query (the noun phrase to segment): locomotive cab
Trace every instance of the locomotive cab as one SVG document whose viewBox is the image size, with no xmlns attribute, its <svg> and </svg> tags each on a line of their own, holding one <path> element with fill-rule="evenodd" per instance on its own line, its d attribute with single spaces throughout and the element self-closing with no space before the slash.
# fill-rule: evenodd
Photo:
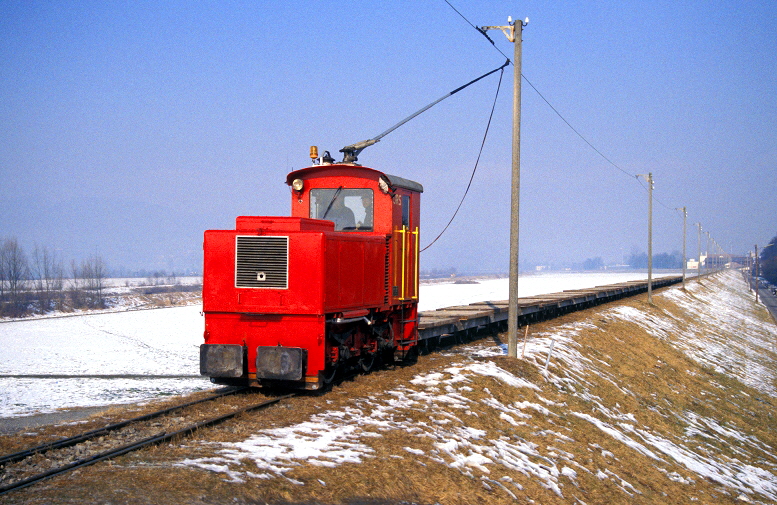
<svg viewBox="0 0 777 505">
<path fill-rule="evenodd" d="M 382 173 L 372 169 L 350 164 L 333 164 L 316 166 L 291 172 L 287 177 L 287 183 L 292 189 L 291 215 L 295 217 L 328 220 L 333 221 L 335 231 L 352 232 L 367 235 L 385 237 L 387 246 L 394 254 L 387 262 L 389 281 L 386 287 L 387 294 L 386 305 L 394 305 L 418 300 L 420 207 L 420 193 L 424 190 L 420 184 L 403 178 Z"/>
<path fill-rule="evenodd" d="M 295 388 L 318 389 L 345 368 L 358 366 L 367 371 L 379 361 L 408 358 L 416 352 L 420 209 L 421 184 L 354 164 L 319 164 L 289 173 L 286 180 L 291 189 L 291 217 L 238 217 L 235 230 L 208 230 L 204 235 L 203 311 L 205 315 L 205 343 L 200 348 L 200 371 L 215 383 L 259 385 L 274 382 Z"/>
</svg>

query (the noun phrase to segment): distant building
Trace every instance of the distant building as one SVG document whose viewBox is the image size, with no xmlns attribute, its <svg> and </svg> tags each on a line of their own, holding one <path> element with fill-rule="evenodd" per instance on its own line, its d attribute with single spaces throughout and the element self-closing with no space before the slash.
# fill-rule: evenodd
<svg viewBox="0 0 777 505">
<path fill-rule="evenodd" d="M 698 270 L 699 266 L 699 262 L 697 260 L 693 259 L 688 259 L 687 261 L 687 265 L 686 265 L 688 270 Z"/>
</svg>

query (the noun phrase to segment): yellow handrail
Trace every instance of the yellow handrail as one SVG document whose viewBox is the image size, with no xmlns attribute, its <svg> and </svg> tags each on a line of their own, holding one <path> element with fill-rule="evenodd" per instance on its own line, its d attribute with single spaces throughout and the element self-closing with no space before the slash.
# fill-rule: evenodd
<svg viewBox="0 0 777 505">
<path fill-rule="evenodd" d="M 419 297 L 419 258 L 420 254 L 419 247 L 419 229 L 417 226 L 413 232 L 412 232 L 415 236 L 415 266 L 414 270 L 415 284 L 415 289 L 413 299 L 417 300 Z"/>
<path fill-rule="evenodd" d="M 406 227 L 404 224 L 399 232 L 402 234 L 402 247 L 401 262 L 402 266 L 401 271 L 401 293 L 400 300 L 406 300 L 405 287 L 405 280 L 406 274 L 405 270 L 406 258 Z"/>
</svg>

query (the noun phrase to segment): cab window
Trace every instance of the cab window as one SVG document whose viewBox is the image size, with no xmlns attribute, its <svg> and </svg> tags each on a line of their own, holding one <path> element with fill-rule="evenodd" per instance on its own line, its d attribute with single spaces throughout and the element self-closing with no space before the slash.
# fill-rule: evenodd
<svg viewBox="0 0 777 505">
<path fill-rule="evenodd" d="M 410 197 L 406 195 L 402 195 L 401 199 L 402 211 L 402 225 L 409 228 L 410 224 Z"/>
<path fill-rule="evenodd" d="M 373 231 L 373 191 L 369 189 L 345 189 L 341 187 L 332 189 L 312 189 L 310 193 L 310 218 L 329 220 L 335 222 L 335 231 Z"/>
</svg>

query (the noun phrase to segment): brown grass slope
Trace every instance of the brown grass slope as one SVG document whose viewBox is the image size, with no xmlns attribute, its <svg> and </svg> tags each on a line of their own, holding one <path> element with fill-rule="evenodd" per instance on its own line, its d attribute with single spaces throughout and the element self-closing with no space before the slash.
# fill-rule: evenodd
<svg viewBox="0 0 777 505">
<path fill-rule="evenodd" d="M 777 328 L 762 308 L 756 305 L 737 273 L 730 272 L 657 294 L 651 307 L 642 296 L 532 326 L 524 360 L 507 358 L 492 338 L 422 357 L 416 366 L 373 373 L 342 384 L 323 396 L 303 396 L 180 441 L 139 452 L 1 497 L 0 503 L 398 503 L 439 504 L 578 503 L 777 503 L 777 381 Z M 547 372 L 543 370 L 552 341 L 553 351 Z"/>
</svg>

